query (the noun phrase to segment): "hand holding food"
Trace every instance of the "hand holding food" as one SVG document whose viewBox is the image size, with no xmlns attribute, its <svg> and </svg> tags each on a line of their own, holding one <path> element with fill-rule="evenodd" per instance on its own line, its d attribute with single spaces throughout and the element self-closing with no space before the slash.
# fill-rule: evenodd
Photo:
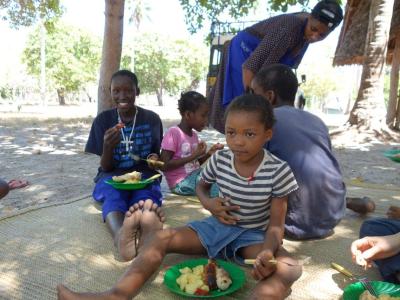
<svg viewBox="0 0 400 300">
<path fill-rule="evenodd" d="M 355 262 L 360 265 L 365 266 L 365 261 L 369 267 L 371 263 L 374 260 L 386 258 L 393 256 L 400 252 L 400 233 L 384 236 L 374 236 L 370 237 L 368 236 L 357 240 L 352 243 L 351 248 L 352 257 Z"/>
<path fill-rule="evenodd" d="M 224 148 L 224 145 L 220 143 L 216 143 L 218 144 L 215 144 L 212 146 L 211 147 L 208 151 L 207 154 L 210 156 L 214 154 L 217 150 L 220 150 Z"/>
<path fill-rule="evenodd" d="M 227 290 L 232 283 L 231 279 L 228 273 L 223 269 L 217 266 L 216 260 L 210 259 L 208 264 L 202 265 L 197 266 L 192 269 L 188 267 L 178 270 L 182 273 L 176 280 L 181 290 L 189 294 L 196 295 L 208 295 L 210 291 L 219 289 L 220 290 Z"/>
</svg>

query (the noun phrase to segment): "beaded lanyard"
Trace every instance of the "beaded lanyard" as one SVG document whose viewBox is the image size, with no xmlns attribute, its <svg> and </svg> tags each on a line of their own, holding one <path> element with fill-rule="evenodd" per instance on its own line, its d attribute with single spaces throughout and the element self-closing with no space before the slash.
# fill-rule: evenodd
<svg viewBox="0 0 400 300">
<path fill-rule="evenodd" d="M 125 136 L 124 132 L 124 128 L 120 128 L 121 132 L 123 140 L 123 141 L 120 142 L 123 144 L 125 144 L 127 154 L 128 152 L 129 154 L 129 147 L 132 143 L 133 145 L 133 141 L 131 140 L 133 133 L 136 121 L 136 118 L 138 113 L 138 109 L 136 107 L 136 111 L 134 117 L 131 131 L 129 137 Z M 118 122 L 121 123 L 122 123 L 122 121 L 119 112 L 118 113 Z"/>
</svg>

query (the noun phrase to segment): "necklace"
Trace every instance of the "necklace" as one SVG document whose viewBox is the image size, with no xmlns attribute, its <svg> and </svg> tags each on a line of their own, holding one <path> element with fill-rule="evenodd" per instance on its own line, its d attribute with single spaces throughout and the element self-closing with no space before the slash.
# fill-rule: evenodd
<svg viewBox="0 0 400 300">
<path fill-rule="evenodd" d="M 129 149 L 131 144 L 133 144 L 133 141 L 131 140 L 133 133 L 136 121 L 136 118 L 138 113 L 138 109 L 136 106 L 136 109 L 132 125 L 132 128 L 130 133 L 129 138 L 124 134 L 124 128 L 120 128 L 123 140 L 120 142 L 123 144 L 125 144 L 127 154 L 128 152 L 129 154 Z M 122 121 L 119 112 L 118 113 L 118 122 L 121 123 L 122 123 Z"/>
</svg>

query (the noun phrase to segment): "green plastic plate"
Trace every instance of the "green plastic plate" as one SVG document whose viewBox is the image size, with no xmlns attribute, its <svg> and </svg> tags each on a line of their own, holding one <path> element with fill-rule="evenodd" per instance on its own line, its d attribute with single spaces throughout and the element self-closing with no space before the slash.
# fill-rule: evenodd
<svg viewBox="0 0 400 300">
<path fill-rule="evenodd" d="M 396 285 L 391 283 L 379 281 L 371 281 L 371 284 L 375 290 L 378 294 L 378 295 L 385 294 L 389 295 L 390 296 L 400 296 L 400 285 Z M 344 290 L 343 296 L 343 300 L 359 300 L 360 295 L 364 292 L 365 289 L 360 282 L 356 282 L 347 286 Z"/>
<path fill-rule="evenodd" d="M 393 161 L 400 163 L 400 150 L 388 150 L 384 152 L 384 156 L 392 160 Z"/>
<path fill-rule="evenodd" d="M 230 294 L 236 291 L 242 287 L 245 282 L 245 274 L 243 270 L 235 264 L 231 263 L 221 260 L 217 260 L 217 265 L 221 267 L 227 271 L 232 279 L 232 283 L 230 287 L 224 291 L 218 290 L 211 291 L 209 295 L 202 296 L 198 295 L 194 295 L 188 294 L 181 290 L 179 286 L 176 282 L 176 280 L 181 274 L 178 270 L 187 267 L 192 268 L 199 265 L 204 265 L 208 263 L 208 259 L 204 258 L 196 259 L 188 260 L 184 262 L 171 267 L 166 271 L 164 278 L 164 283 L 169 290 L 177 294 L 188 297 L 203 298 L 213 298 L 222 296 Z"/>
<path fill-rule="evenodd" d="M 119 182 L 116 182 L 111 179 L 107 180 L 105 180 L 106 183 L 112 185 L 115 189 L 124 190 L 137 190 L 145 188 L 148 184 L 152 183 L 155 180 L 145 180 L 134 183 L 127 184 Z"/>
</svg>

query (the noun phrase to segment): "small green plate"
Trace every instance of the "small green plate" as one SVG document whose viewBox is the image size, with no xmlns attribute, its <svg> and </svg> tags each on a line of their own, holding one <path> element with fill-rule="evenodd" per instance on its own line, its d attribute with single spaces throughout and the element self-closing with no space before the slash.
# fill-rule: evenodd
<svg viewBox="0 0 400 300">
<path fill-rule="evenodd" d="M 115 189 L 122 190 L 137 190 L 145 188 L 148 184 L 152 183 L 155 180 L 146 180 L 140 181 L 136 183 L 127 184 L 120 182 L 116 182 L 111 179 L 107 179 L 109 180 L 105 180 L 106 183 L 112 185 Z"/>
<path fill-rule="evenodd" d="M 204 258 L 199 259 L 195 259 L 189 260 L 171 267 L 166 271 L 164 278 L 164 283 L 168 289 L 177 294 L 188 297 L 203 298 L 213 298 L 222 296 L 230 294 L 236 291 L 242 287 L 245 282 L 245 274 L 243 270 L 235 264 L 231 263 L 221 260 L 217 260 L 217 265 L 221 267 L 227 271 L 232 279 L 232 283 L 230 287 L 224 291 L 218 290 L 211 291 L 209 295 L 202 296 L 198 295 L 194 295 L 188 294 L 181 290 L 179 286 L 176 282 L 176 280 L 181 274 L 179 270 L 185 267 L 193 268 L 199 265 L 204 265 L 208 263 L 208 259 Z"/>
<path fill-rule="evenodd" d="M 386 294 L 390 296 L 400 296 L 400 285 L 396 285 L 391 283 L 379 281 L 371 281 L 371 284 L 375 290 L 378 294 L 378 296 L 382 294 Z M 343 300 L 358 300 L 360 296 L 365 290 L 365 289 L 360 282 L 356 282 L 347 286 L 344 290 L 343 296 Z"/>
<path fill-rule="evenodd" d="M 384 156 L 392 160 L 393 161 L 400 163 L 400 150 L 396 149 L 398 150 L 388 150 L 384 152 Z"/>
</svg>

